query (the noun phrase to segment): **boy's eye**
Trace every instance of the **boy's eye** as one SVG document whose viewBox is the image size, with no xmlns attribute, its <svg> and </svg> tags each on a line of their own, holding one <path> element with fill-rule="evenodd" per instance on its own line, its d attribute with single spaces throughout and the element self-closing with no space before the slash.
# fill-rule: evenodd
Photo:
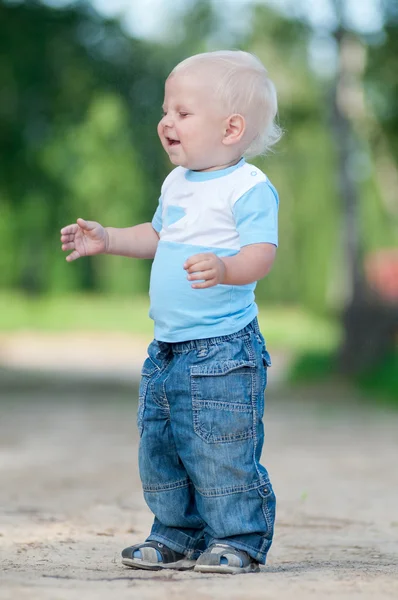
<svg viewBox="0 0 398 600">
<path fill-rule="evenodd" d="M 179 113 L 180 117 L 184 117 L 188 116 L 188 113 L 184 112 L 181 112 Z"/>
</svg>

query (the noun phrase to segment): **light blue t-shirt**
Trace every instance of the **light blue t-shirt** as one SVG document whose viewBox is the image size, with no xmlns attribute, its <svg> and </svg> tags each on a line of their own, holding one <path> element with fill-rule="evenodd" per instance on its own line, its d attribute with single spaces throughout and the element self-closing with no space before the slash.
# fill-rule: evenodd
<svg viewBox="0 0 398 600">
<path fill-rule="evenodd" d="M 260 243 L 270 243 L 278 246 L 278 194 L 264 173 L 242 159 L 236 165 L 217 171 L 203 172 L 191 171 L 181 167 L 175 168 L 164 181 L 158 207 L 152 221 L 152 226 L 159 234 L 160 238 L 151 271 L 150 288 L 150 316 L 155 322 L 155 339 L 167 342 L 176 342 L 220 336 L 234 333 L 245 327 L 256 316 L 258 311 L 254 296 L 255 283 L 240 286 L 220 284 L 206 289 L 193 289 L 183 266 L 188 258 L 198 253 L 211 252 L 221 257 L 236 255 L 244 245 Z"/>
</svg>

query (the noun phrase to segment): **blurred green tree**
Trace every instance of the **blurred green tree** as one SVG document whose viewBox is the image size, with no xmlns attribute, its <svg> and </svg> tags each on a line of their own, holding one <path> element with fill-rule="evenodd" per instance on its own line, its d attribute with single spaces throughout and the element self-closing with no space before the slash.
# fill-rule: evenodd
<svg viewBox="0 0 398 600">
<path fill-rule="evenodd" d="M 253 18 L 253 28 L 242 45 L 257 55 L 268 69 L 278 89 L 280 121 L 286 135 L 271 154 L 255 161 L 268 175 L 278 189 L 281 198 L 280 213 L 280 237 L 281 241 L 275 266 L 271 274 L 258 285 L 258 296 L 264 301 L 286 301 L 300 304 L 318 312 L 326 310 L 328 293 L 336 268 L 335 250 L 338 240 L 337 230 L 339 215 L 339 208 L 334 187 L 333 154 L 333 144 L 327 127 L 328 111 L 325 99 L 325 85 L 310 68 L 308 57 L 308 47 L 311 37 L 311 29 L 305 22 L 287 18 L 263 5 L 257 5 Z"/>
<path fill-rule="evenodd" d="M 125 260 L 106 276 L 93 266 L 95 261 L 80 261 L 67 275 L 62 254 L 59 250 L 59 229 L 87 208 L 91 219 L 99 220 L 130 215 L 124 226 L 150 218 L 155 208 L 161 181 L 164 175 L 164 161 L 160 145 L 155 143 L 156 128 L 163 96 L 163 80 L 173 61 L 168 52 L 161 53 L 149 44 L 133 40 L 123 33 L 118 22 L 103 21 L 85 1 L 71 7 L 55 10 L 34 0 L 16 4 L 0 3 L 0 150 L 2 158 L 0 176 L 1 226 L 0 252 L 6 265 L 0 275 L 0 285 L 37 293 L 52 289 L 121 289 L 125 284 Z M 140 277 L 140 291 L 144 289 L 143 277 Z"/>
<path fill-rule="evenodd" d="M 368 229 L 360 209 L 360 188 L 356 168 L 359 162 L 354 160 L 366 145 L 368 135 L 363 135 L 363 125 L 370 120 L 364 100 L 363 72 L 365 67 L 367 50 L 365 44 L 346 26 L 343 8 L 341 0 L 333 0 L 338 25 L 334 32 L 339 59 L 332 101 L 332 128 L 335 140 L 338 159 L 339 189 L 342 202 L 342 238 L 345 262 L 346 297 L 343 309 L 344 339 L 340 350 L 339 361 L 340 369 L 349 375 L 366 372 L 376 364 L 382 363 L 396 349 L 396 337 L 398 330 L 398 305 L 370 286 L 370 282 L 365 273 L 365 242 Z M 385 218 L 384 244 L 388 244 L 394 229 Z M 367 150 L 370 155 L 374 154 L 374 150 Z M 394 227 L 397 234 L 397 220 Z M 370 228 L 374 229 L 374 224 L 370 224 Z M 373 131 L 375 127 L 373 119 Z"/>
<path fill-rule="evenodd" d="M 254 161 L 271 177 L 281 195 L 280 221 L 281 241 L 275 269 L 258 287 L 259 301 L 299 304 L 316 311 L 340 310 L 344 299 L 339 291 L 345 287 L 342 233 L 342 206 L 331 116 L 331 99 L 334 93 L 333 70 L 329 65 L 324 76 L 312 68 L 309 49 L 318 33 L 305 21 L 282 14 L 261 3 L 254 10 L 250 31 L 241 37 L 227 30 L 227 23 L 209 0 L 191 1 L 185 13 L 178 16 L 167 41 L 157 43 L 133 39 L 123 32 L 118 22 L 101 18 L 85 0 L 57 10 L 34 0 L 12 3 L 0 0 L 0 156 L 0 285 L 35 292 L 75 290 L 145 291 L 150 262 L 139 265 L 125 259 L 105 258 L 77 262 L 72 269 L 66 264 L 58 242 L 60 226 L 75 220 L 78 215 L 118 227 L 152 219 L 163 178 L 171 167 L 155 134 L 163 97 L 163 83 L 174 64 L 192 53 L 220 47 L 227 38 L 229 46 L 251 50 L 262 59 L 276 83 L 279 95 L 281 123 L 287 134 L 272 154 Z M 358 147 L 352 154 L 359 208 L 354 219 L 364 251 L 396 243 L 396 199 L 389 183 L 397 174 L 396 84 L 389 80 L 396 66 L 396 14 L 387 11 L 384 35 L 361 42 L 370 56 L 365 71 L 365 89 L 371 110 L 350 120 Z M 380 71 L 388 93 L 381 94 L 377 84 Z"/>
</svg>

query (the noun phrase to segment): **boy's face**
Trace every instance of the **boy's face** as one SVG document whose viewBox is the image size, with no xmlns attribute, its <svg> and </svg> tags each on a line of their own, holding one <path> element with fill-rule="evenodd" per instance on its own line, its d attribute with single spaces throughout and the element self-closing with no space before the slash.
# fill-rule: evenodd
<svg viewBox="0 0 398 600">
<path fill-rule="evenodd" d="M 165 87 L 165 95 L 163 109 L 164 115 L 158 126 L 158 134 L 162 144 L 172 163 L 193 170 L 210 170 L 222 166 L 227 160 L 226 149 L 222 142 L 224 134 L 224 126 L 226 115 L 223 115 L 214 98 L 211 85 L 205 81 L 203 75 L 196 75 L 192 72 L 174 73 L 167 79 Z"/>
</svg>

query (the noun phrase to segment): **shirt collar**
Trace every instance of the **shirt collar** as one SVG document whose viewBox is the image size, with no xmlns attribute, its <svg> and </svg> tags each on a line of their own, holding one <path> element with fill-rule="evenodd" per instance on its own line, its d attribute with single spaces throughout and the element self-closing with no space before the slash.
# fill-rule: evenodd
<svg viewBox="0 0 398 600">
<path fill-rule="evenodd" d="M 185 174 L 185 178 L 189 181 L 194 182 L 199 182 L 206 181 L 222 177 L 228 175 L 245 164 L 245 159 L 241 158 L 239 162 L 229 167 L 222 169 L 210 171 L 201 171 L 187 170 Z"/>
</svg>

